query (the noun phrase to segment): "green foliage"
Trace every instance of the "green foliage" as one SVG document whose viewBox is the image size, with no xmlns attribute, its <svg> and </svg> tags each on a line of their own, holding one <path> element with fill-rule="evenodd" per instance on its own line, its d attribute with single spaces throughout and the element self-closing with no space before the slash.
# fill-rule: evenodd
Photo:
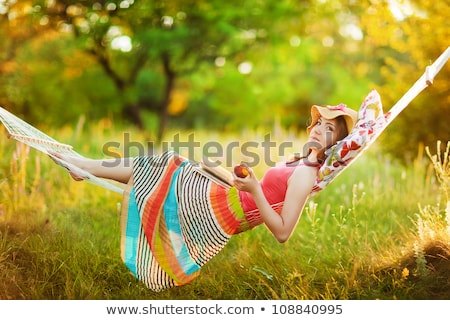
<svg viewBox="0 0 450 320">
<path fill-rule="evenodd" d="M 353 109 L 358 109 L 370 87 L 367 81 L 361 81 L 348 90 L 348 86 L 354 76 L 351 65 L 343 67 L 339 56 L 332 53 L 332 50 L 321 52 L 322 44 L 306 38 L 299 47 L 291 46 L 288 41 L 273 48 L 262 48 L 256 52 L 250 51 L 247 56 L 248 61 L 259 61 L 254 67 L 254 71 L 247 75 L 240 74 L 234 64 L 212 70 L 203 68 L 198 75 L 191 77 L 192 86 L 201 90 L 197 95 L 191 97 L 189 108 L 179 116 L 175 118 L 175 124 L 191 127 L 198 123 L 205 128 L 218 129 L 239 130 L 243 128 L 271 127 L 275 124 L 281 124 L 283 128 L 294 128 L 298 130 L 303 130 L 310 116 L 310 106 L 314 104 L 320 105 L 345 103 Z M 310 65 L 320 64 L 323 68 L 315 68 Z"/>
<path fill-rule="evenodd" d="M 24 0 L 5 4 L 5 12 L 0 15 L 0 103 L 33 123 L 45 123 L 48 127 L 75 123 L 83 115 L 93 122 L 106 117 L 130 121 L 159 141 L 170 126 L 169 117 L 173 128 L 211 128 L 232 131 L 244 128 L 270 127 L 274 125 L 302 130 L 309 117 L 309 107 L 314 104 L 346 104 L 356 109 L 371 88 L 379 89 L 386 111 L 392 106 L 423 72 L 426 66 L 448 46 L 448 18 L 440 13 L 448 11 L 448 3 L 442 1 L 437 4 L 418 1 L 398 2 L 400 9 L 411 3 L 413 11 L 404 10 L 403 18 L 394 18 L 393 1 L 359 2 L 345 0 L 321 1 L 263 1 L 141 0 L 130 3 L 123 1 Z M 416 154 L 416 145 L 446 139 L 448 110 L 447 65 L 437 77 L 434 85 L 415 100 L 381 137 L 385 151 L 410 162 Z M 243 63 L 250 63 L 252 68 L 248 74 L 237 70 Z"/>
</svg>

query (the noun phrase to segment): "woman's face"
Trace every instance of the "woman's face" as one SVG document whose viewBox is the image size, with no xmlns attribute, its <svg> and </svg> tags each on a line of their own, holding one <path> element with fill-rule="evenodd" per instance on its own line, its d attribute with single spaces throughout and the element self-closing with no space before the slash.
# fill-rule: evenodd
<svg viewBox="0 0 450 320">
<path fill-rule="evenodd" d="M 318 121 L 314 126 L 310 132 L 308 142 L 308 147 L 314 149 L 322 150 L 328 148 L 337 142 L 340 132 L 339 124 L 337 119 L 325 119 L 321 116 Z"/>
</svg>

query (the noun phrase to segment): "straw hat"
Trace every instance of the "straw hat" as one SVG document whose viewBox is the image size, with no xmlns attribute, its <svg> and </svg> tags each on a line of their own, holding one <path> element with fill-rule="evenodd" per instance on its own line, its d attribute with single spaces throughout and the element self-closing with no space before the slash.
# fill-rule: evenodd
<svg viewBox="0 0 450 320">
<path fill-rule="evenodd" d="M 347 132 L 350 133 L 352 130 L 357 120 L 358 114 L 355 110 L 349 108 L 344 104 L 340 104 L 336 106 L 328 106 L 324 107 L 313 105 L 311 109 L 311 116 L 312 120 L 310 125 L 307 128 L 308 135 L 312 129 L 317 123 L 319 118 L 322 117 L 325 119 L 330 120 L 335 118 L 339 116 L 343 116 L 345 120 L 347 128 Z"/>
</svg>

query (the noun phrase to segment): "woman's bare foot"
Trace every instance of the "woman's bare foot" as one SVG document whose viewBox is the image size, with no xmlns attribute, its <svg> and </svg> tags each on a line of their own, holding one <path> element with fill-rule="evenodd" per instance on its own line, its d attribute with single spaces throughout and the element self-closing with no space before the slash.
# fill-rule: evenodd
<svg viewBox="0 0 450 320">
<path fill-rule="evenodd" d="M 59 165 L 65 168 L 69 173 L 72 178 L 76 181 L 81 181 L 86 179 L 87 175 L 83 173 L 83 158 L 79 157 L 75 157 L 51 151 L 47 152 L 51 158 Z"/>
</svg>

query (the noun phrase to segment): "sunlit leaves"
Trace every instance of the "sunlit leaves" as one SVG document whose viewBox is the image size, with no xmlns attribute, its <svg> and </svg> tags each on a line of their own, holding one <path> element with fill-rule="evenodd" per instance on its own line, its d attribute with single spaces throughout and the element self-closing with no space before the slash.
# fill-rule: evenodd
<svg viewBox="0 0 450 320">
<path fill-rule="evenodd" d="M 414 83 L 425 71 L 426 66 L 430 65 L 449 46 L 450 32 L 450 21 L 444 12 L 449 12 L 450 8 L 448 1 L 388 1 L 373 2 L 365 17 L 365 29 L 367 33 L 367 40 L 374 44 L 376 49 L 382 60 L 384 65 L 380 70 L 380 74 L 383 80 L 381 89 L 383 101 L 386 109 L 390 108 Z M 446 67 L 438 74 L 432 87 L 415 99 L 411 104 L 391 126 L 388 131 L 388 136 L 384 135 L 384 143 L 389 151 L 401 158 L 409 158 L 415 155 L 418 143 L 422 143 L 426 145 L 434 145 L 436 140 L 446 141 L 448 137 L 448 123 L 450 119 L 450 98 L 448 84 L 450 80 L 448 62 Z"/>
</svg>

